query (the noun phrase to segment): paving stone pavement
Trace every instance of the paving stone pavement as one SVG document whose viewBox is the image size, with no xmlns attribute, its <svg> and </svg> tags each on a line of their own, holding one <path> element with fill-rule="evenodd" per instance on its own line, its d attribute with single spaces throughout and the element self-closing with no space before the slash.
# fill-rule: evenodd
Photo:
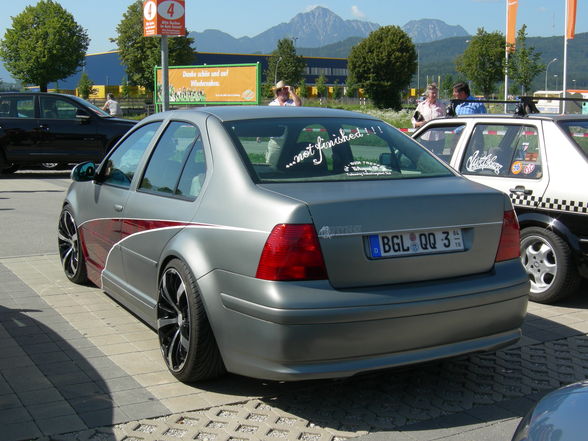
<svg viewBox="0 0 588 441">
<path fill-rule="evenodd" d="M 518 344 L 497 352 L 472 355 L 410 368 L 389 370 L 346 379 L 292 383 L 267 382 L 231 375 L 215 381 L 189 385 L 180 384 L 167 372 L 159 351 L 156 334 L 97 288 L 72 284 L 63 275 L 57 254 L 0 259 L 0 424 L 2 441 L 42 440 L 47 441 L 176 441 L 180 440 L 245 441 L 269 440 L 336 441 L 358 437 L 365 441 L 390 440 L 509 440 L 518 420 L 541 395 L 557 387 L 588 377 L 588 296 L 582 293 L 558 306 L 529 303 L 529 313 L 524 325 L 524 336 Z"/>
</svg>

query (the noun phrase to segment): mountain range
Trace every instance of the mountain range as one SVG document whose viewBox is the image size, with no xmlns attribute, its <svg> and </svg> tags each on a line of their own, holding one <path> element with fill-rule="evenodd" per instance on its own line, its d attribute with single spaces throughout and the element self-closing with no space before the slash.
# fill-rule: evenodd
<svg viewBox="0 0 588 441">
<path fill-rule="evenodd" d="M 382 26 L 376 23 L 359 20 L 344 20 L 327 8 L 318 6 L 309 11 L 298 14 L 287 23 L 281 23 L 253 37 L 246 37 L 236 38 L 220 30 L 211 29 L 200 32 L 192 32 L 188 35 L 194 39 L 196 49 L 201 52 L 250 53 L 270 53 L 277 47 L 277 43 L 280 39 L 289 38 L 293 40 L 298 52 L 303 54 L 298 48 L 317 48 L 332 45 L 353 38 L 357 42 Z M 402 28 L 412 39 L 416 44 L 429 42 L 452 37 L 465 37 L 470 35 L 460 25 L 452 26 L 440 20 L 432 19 L 423 19 L 408 22 Z"/>
</svg>

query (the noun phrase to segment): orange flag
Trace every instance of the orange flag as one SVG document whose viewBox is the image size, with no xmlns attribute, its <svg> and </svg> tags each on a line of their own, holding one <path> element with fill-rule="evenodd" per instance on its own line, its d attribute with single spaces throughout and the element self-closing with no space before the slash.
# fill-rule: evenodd
<svg viewBox="0 0 588 441">
<path fill-rule="evenodd" d="M 567 20 L 566 39 L 574 39 L 575 35 L 576 9 L 577 11 L 577 0 L 567 0 L 567 14 L 568 12 Z"/>
<path fill-rule="evenodd" d="M 510 45 L 510 51 L 513 51 L 516 40 L 516 17 L 518 5 L 518 0 L 506 0 L 507 4 L 507 22 L 506 41 L 507 45 Z"/>
</svg>

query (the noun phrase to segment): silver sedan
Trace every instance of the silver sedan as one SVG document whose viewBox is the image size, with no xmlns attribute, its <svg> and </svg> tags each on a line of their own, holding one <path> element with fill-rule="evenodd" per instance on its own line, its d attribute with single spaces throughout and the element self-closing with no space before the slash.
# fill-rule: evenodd
<svg viewBox="0 0 588 441">
<path fill-rule="evenodd" d="M 234 106 L 173 111 L 149 116 L 132 129 L 99 165 L 86 162 L 75 167 L 59 221 L 59 250 L 66 276 L 75 283 L 93 282 L 156 330 L 167 366 L 180 381 L 189 382 L 215 377 L 226 371 L 253 377 L 278 380 L 296 380 L 350 376 L 357 373 L 499 348 L 517 341 L 527 305 L 529 282 L 519 256 L 519 226 L 509 198 L 499 192 L 461 177 L 410 138 L 380 120 L 358 113 L 327 109 Z"/>
</svg>

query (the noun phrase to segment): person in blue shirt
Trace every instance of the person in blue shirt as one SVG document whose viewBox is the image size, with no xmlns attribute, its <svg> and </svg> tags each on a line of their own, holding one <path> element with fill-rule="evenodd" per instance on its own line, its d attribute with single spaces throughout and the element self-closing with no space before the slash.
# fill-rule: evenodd
<svg viewBox="0 0 588 441">
<path fill-rule="evenodd" d="M 483 103 L 477 101 L 475 97 L 471 96 L 469 86 L 466 82 L 460 82 L 453 85 L 453 95 L 454 99 L 460 100 L 464 100 L 466 102 L 462 102 L 455 107 L 455 115 L 480 114 L 486 114 L 487 112 L 486 108 Z"/>
</svg>

